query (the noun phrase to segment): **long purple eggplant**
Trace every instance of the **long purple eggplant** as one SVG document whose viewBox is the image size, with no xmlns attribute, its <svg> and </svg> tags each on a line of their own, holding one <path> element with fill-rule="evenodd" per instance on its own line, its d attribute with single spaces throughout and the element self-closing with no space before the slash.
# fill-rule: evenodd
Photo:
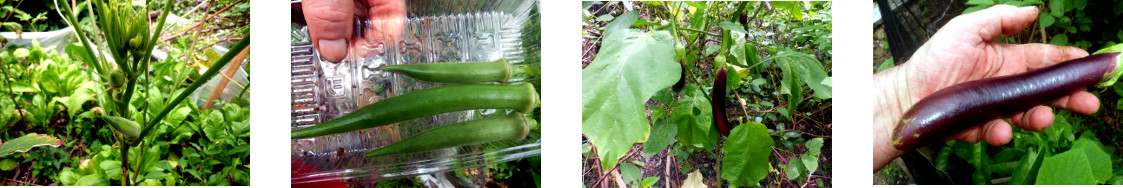
<svg viewBox="0 0 1123 188">
<path fill-rule="evenodd" d="M 922 99 L 909 109 L 900 120 L 893 134 L 892 143 L 895 148 L 901 150 L 911 150 L 918 147 L 941 141 L 968 128 L 999 118 L 1023 111 L 1091 86 L 1109 87 L 1118 79 L 1121 49 L 1123 45 L 1118 45 L 1100 51 L 1093 55 L 1060 63 L 1052 66 L 1014 75 L 995 77 L 961 83 L 939 90 Z"/>
<path fill-rule="evenodd" d="M 728 136 L 730 129 L 727 124 L 728 123 L 725 114 L 726 92 L 727 82 L 726 67 L 721 67 L 715 75 L 713 89 L 711 93 L 712 102 L 711 100 L 712 114 L 714 117 L 714 121 L 719 131 L 722 135 Z"/>
</svg>

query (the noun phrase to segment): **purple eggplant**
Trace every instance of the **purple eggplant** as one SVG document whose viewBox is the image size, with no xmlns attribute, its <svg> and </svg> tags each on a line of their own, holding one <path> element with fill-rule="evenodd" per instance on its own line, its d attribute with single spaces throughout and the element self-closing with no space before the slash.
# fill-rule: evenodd
<svg viewBox="0 0 1123 188">
<path fill-rule="evenodd" d="M 730 129 L 727 124 L 728 123 L 725 114 L 726 92 L 727 83 L 726 82 L 727 78 L 726 71 L 726 67 L 721 67 L 715 75 L 713 89 L 711 93 L 712 102 L 711 100 L 712 113 L 717 128 L 722 135 L 728 136 Z"/>
<path fill-rule="evenodd" d="M 1081 90 L 1089 86 L 1110 87 L 1118 77 L 1117 67 L 1120 62 L 1119 46 L 1099 51 L 1093 55 L 1060 63 L 1055 65 L 1019 74 L 989 78 L 961 83 L 941 89 L 922 99 L 914 105 L 903 115 L 893 133 L 892 143 L 895 148 L 901 150 L 911 150 L 918 147 L 941 141 L 966 129 L 999 118 L 1028 110 L 1034 107 Z"/>
</svg>

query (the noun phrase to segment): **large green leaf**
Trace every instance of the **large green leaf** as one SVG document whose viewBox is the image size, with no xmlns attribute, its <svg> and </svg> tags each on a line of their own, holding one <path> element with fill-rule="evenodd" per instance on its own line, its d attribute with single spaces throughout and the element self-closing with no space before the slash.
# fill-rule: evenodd
<svg viewBox="0 0 1123 188">
<path fill-rule="evenodd" d="M 823 66 L 815 57 L 804 53 L 792 51 L 783 51 L 777 54 L 778 60 L 782 63 L 790 63 L 790 68 L 783 71 L 795 71 L 793 74 L 797 76 L 813 90 L 815 91 L 815 97 L 822 99 L 828 99 L 832 98 L 832 87 L 827 84 L 823 84 L 824 79 L 828 78 Z"/>
<path fill-rule="evenodd" d="M 643 145 L 643 153 L 644 157 L 650 157 L 661 152 L 674 142 L 677 134 L 677 127 L 669 121 L 665 119 L 658 119 L 652 126 L 651 132 L 649 138 Z"/>
<path fill-rule="evenodd" d="M 635 23 L 639 17 L 638 11 L 630 11 L 622 14 L 614 20 L 605 26 L 603 34 L 605 37 L 610 36 L 617 31 L 627 29 Z M 599 52 L 598 55 L 599 58 Z"/>
<path fill-rule="evenodd" d="M 1088 161 L 1095 179 L 1097 183 L 1103 183 L 1112 177 L 1112 170 L 1111 157 L 1104 151 L 1102 146 L 1098 142 L 1087 137 L 1083 136 L 1075 142 L 1071 150 L 1079 150 L 1085 152 Z"/>
<path fill-rule="evenodd" d="M 59 147 L 62 143 L 62 140 L 48 135 L 42 135 L 35 133 L 30 133 L 14 139 L 9 140 L 0 144 L 0 157 L 6 156 L 14 153 L 21 152 L 26 152 L 34 147 L 43 146 Z"/>
<path fill-rule="evenodd" d="M 1054 156 L 1045 158 L 1041 166 L 1036 183 L 1039 184 L 1060 184 L 1064 185 L 1073 184 L 1095 184 L 1104 183 L 1112 177 L 1112 166 L 1110 157 L 1096 141 L 1088 137 L 1082 137 L 1076 140 L 1070 150 Z"/>
<path fill-rule="evenodd" d="M 646 141 L 650 128 L 643 104 L 660 89 L 668 88 L 678 81 L 681 69 L 674 52 L 672 35 L 666 31 L 643 32 L 635 29 L 623 29 L 605 38 L 602 47 L 595 60 L 582 71 L 582 94 L 583 106 L 582 131 L 597 148 L 603 169 L 611 168 L 631 147 L 633 143 Z"/>
<path fill-rule="evenodd" d="M 678 133 L 677 138 L 685 145 L 697 149 L 707 149 L 712 148 L 716 145 L 717 139 L 717 133 L 713 126 L 712 111 L 710 103 L 706 96 L 697 85 L 692 84 L 685 87 L 683 91 L 686 95 L 678 100 L 678 103 L 672 112 L 671 119 L 673 123 L 677 125 Z"/>
<path fill-rule="evenodd" d="M 725 154 L 722 159 L 721 176 L 730 181 L 731 187 L 746 186 L 754 185 L 766 176 L 770 166 L 769 162 L 770 150 L 774 143 L 772 139 L 769 135 L 767 129 L 762 123 L 750 122 L 747 124 L 742 124 L 732 130 L 722 149 Z"/>
</svg>

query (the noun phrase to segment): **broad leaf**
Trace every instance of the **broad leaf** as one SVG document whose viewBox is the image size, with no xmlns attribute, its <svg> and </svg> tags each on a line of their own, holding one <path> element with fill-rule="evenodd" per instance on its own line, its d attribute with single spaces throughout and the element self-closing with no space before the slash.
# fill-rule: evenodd
<svg viewBox="0 0 1123 188">
<path fill-rule="evenodd" d="M 1080 151 L 1069 151 L 1045 159 L 1035 182 L 1040 185 L 1073 185 L 1077 184 L 1090 185 L 1095 183 L 1086 155 Z"/>
<path fill-rule="evenodd" d="M 643 145 L 643 153 L 644 157 L 650 157 L 661 152 L 674 142 L 677 134 L 677 126 L 673 124 L 669 121 L 665 119 L 659 119 L 652 125 L 652 129 L 649 138 Z"/>
<path fill-rule="evenodd" d="M 719 23 L 719 27 L 723 28 L 724 29 L 740 33 L 742 37 L 746 34 L 748 33 L 743 27 L 740 23 L 725 21 L 723 21 Z"/>
<path fill-rule="evenodd" d="M 682 188 L 704 188 L 708 187 L 703 183 L 703 177 L 700 172 L 701 171 L 695 171 L 690 173 L 687 177 L 683 182 Z"/>
<path fill-rule="evenodd" d="M 806 147 L 807 147 L 809 151 L 807 152 L 811 154 L 811 155 L 818 156 L 820 153 L 821 148 L 823 145 L 824 139 L 822 138 L 815 138 L 806 142 Z"/>
<path fill-rule="evenodd" d="M 42 135 L 35 133 L 30 133 L 20 137 L 0 143 L 0 157 L 6 156 L 14 153 L 21 152 L 26 152 L 35 147 L 42 146 L 46 146 L 57 147 L 62 145 L 62 140 L 48 135 Z"/>
<path fill-rule="evenodd" d="M 807 174 L 813 174 L 816 170 L 817 172 L 818 164 L 817 157 L 808 154 L 804 154 L 800 156 L 800 159 L 806 168 L 807 172 Z"/>
<path fill-rule="evenodd" d="M 815 97 L 822 99 L 828 99 L 832 98 L 832 87 L 828 85 L 824 85 L 822 81 L 828 77 L 825 71 L 822 64 L 812 56 L 808 54 L 792 51 L 783 51 L 777 54 L 778 59 L 782 64 L 786 63 L 790 63 L 790 69 L 784 70 L 782 71 L 795 71 L 793 74 L 797 76 L 813 90 L 815 91 Z"/>
<path fill-rule="evenodd" d="M 648 178 L 644 178 L 640 185 L 640 188 L 649 188 L 654 186 L 660 179 L 659 177 L 646 177 Z"/>
<path fill-rule="evenodd" d="M 677 62 L 673 48 L 673 40 L 669 32 L 664 31 L 644 32 L 633 29 L 623 29 L 605 39 L 602 47 L 595 60 L 582 71 L 582 94 L 583 106 L 582 131 L 596 147 L 603 169 L 609 169 L 630 149 L 633 143 L 646 141 L 649 132 L 650 124 L 645 116 L 645 109 L 643 105 L 658 90 L 670 87 L 679 79 L 681 67 Z"/>
<path fill-rule="evenodd" d="M 729 45 L 730 48 L 728 52 L 734 58 L 728 63 L 742 67 L 747 68 L 752 65 L 747 63 L 752 60 L 749 60 L 745 50 L 746 46 L 743 44 L 746 44 L 745 34 L 736 32 L 730 32 L 730 38 L 733 43 Z"/>
<path fill-rule="evenodd" d="M 639 17 L 639 12 L 633 11 L 629 11 L 622 14 L 614 20 L 605 26 L 604 33 L 603 31 L 603 36 L 607 37 L 611 37 L 611 35 L 617 31 L 624 30 L 629 28 L 636 22 Z M 605 44 L 610 44 L 606 40 Z M 598 52 L 598 58 L 600 57 Z"/>
<path fill-rule="evenodd" d="M 619 168 L 622 178 L 626 184 L 632 184 L 632 182 L 636 182 L 640 180 L 641 177 L 642 179 L 642 174 L 640 170 L 636 165 L 629 163 L 621 163 Z"/>
<path fill-rule="evenodd" d="M 671 119 L 673 123 L 677 126 L 678 133 L 677 137 L 683 145 L 697 149 L 703 149 L 708 150 L 716 145 L 717 139 L 717 133 L 713 126 L 713 122 L 712 111 L 710 103 L 706 96 L 697 85 L 692 84 L 685 87 L 683 91 L 686 95 L 678 100 L 678 103 L 672 112 Z"/>
<path fill-rule="evenodd" d="M 1098 184 L 1106 181 L 1112 177 L 1112 169 L 1111 158 L 1096 141 L 1083 136 L 1075 142 L 1071 150 L 1077 150 L 1085 152 L 1088 161 L 1095 179 Z"/>
<path fill-rule="evenodd" d="M 722 159 L 721 176 L 730 181 L 731 187 L 746 186 L 754 185 L 766 176 L 770 167 L 769 158 L 773 141 L 769 135 L 767 128 L 762 123 L 750 122 L 749 123 L 738 126 L 732 130 L 722 149 L 725 154 Z"/>
<path fill-rule="evenodd" d="M 791 158 L 785 168 L 786 176 L 788 180 L 795 180 L 801 177 L 804 173 L 804 167 L 805 169 L 803 162 L 797 158 Z"/>
<path fill-rule="evenodd" d="M 78 179 L 77 185 L 80 186 L 110 186 L 109 182 L 104 179 L 100 174 L 91 174 L 82 177 Z M 121 170 L 117 170 L 117 174 L 119 175 Z"/>
<path fill-rule="evenodd" d="M 1055 22 L 1055 18 L 1051 16 L 1051 15 L 1044 12 L 1040 12 L 1038 20 L 1040 29 L 1041 28 L 1046 28 L 1050 26 Z"/>
<path fill-rule="evenodd" d="M 1024 185 L 1033 184 L 1033 182 L 1036 178 L 1037 172 L 1041 164 L 1041 160 L 1043 159 L 1044 155 L 1039 155 L 1037 151 L 1031 149 L 1023 156 L 1019 162 L 1019 166 L 1015 170 L 1009 184 L 1012 185 Z"/>
<path fill-rule="evenodd" d="M 7 171 L 14 169 L 18 164 L 15 160 L 9 159 L 5 159 L 1 161 L 0 162 L 0 170 Z"/>
</svg>

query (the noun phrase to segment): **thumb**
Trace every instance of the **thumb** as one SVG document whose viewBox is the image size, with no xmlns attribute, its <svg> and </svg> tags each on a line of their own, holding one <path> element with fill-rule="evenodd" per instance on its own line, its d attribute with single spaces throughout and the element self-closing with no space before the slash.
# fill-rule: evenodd
<svg viewBox="0 0 1123 188">
<path fill-rule="evenodd" d="M 348 48 L 348 40 L 352 34 L 353 20 L 355 8 L 352 0 L 304 0 L 302 4 L 303 13 L 308 24 L 309 33 L 311 40 L 323 59 L 334 62 L 339 62 L 346 56 Z"/>
</svg>

